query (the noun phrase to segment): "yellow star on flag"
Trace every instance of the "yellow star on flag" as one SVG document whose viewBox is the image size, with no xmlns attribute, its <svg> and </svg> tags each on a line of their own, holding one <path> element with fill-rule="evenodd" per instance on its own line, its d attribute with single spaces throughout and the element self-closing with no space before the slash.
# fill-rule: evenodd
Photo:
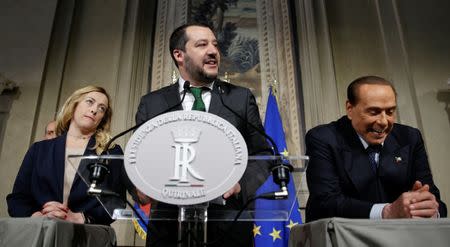
<svg viewBox="0 0 450 247">
<path fill-rule="evenodd" d="M 271 236 L 272 236 L 273 240 L 274 243 L 276 239 L 281 239 L 280 234 L 281 230 L 277 231 L 274 227 L 272 233 L 268 234 Z"/>
<path fill-rule="evenodd" d="M 284 149 L 282 153 L 281 154 L 286 157 L 290 155 L 289 154 L 287 150 L 288 149 Z"/>
<path fill-rule="evenodd" d="M 297 222 L 293 222 L 291 219 L 290 222 L 288 225 L 285 226 L 291 230 L 293 226 L 297 225 L 298 223 Z"/>
<path fill-rule="evenodd" d="M 262 235 L 261 234 L 260 230 L 261 226 L 256 226 L 258 225 L 254 224 L 253 229 L 253 233 L 255 238 L 257 234 L 258 235 Z"/>
</svg>

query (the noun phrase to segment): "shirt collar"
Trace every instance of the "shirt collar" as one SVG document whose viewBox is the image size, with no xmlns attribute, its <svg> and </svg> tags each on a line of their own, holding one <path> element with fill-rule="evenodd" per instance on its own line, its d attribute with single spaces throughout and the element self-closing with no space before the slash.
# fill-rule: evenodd
<svg viewBox="0 0 450 247">
<path fill-rule="evenodd" d="M 182 92 L 183 94 L 184 87 L 185 79 L 184 79 L 180 76 L 178 80 L 179 88 L 180 95 Z M 211 91 L 212 90 L 214 85 L 214 81 L 208 84 L 204 85 L 204 87 L 208 87 Z"/>
<path fill-rule="evenodd" d="M 369 145 L 358 133 L 358 136 L 365 150 L 366 149 L 367 149 Z M 385 142 L 381 143 L 381 146 L 385 145 L 384 144 L 384 143 Z"/>
</svg>

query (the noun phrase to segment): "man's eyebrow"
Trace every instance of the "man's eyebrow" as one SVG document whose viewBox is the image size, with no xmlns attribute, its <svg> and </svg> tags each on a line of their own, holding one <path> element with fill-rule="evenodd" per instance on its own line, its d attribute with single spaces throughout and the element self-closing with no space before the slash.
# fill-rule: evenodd
<svg viewBox="0 0 450 247">
<path fill-rule="evenodd" d="M 198 39 L 200 40 L 196 40 L 195 43 L 203 42 L 207 42 L 209 40 L 207 39 Z"/>
</svg>

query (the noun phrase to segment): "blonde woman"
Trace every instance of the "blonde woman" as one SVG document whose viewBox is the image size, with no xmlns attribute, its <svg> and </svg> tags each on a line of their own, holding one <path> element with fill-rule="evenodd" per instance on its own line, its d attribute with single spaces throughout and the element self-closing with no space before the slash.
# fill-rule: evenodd
<svg viewBox="0 0 450 247">
<path fill-rule="evenodd" d="M 7 196 L 8 210 L 11 217 L 46 217 L 57 218 L 77 223 L 92 223 L 109 225 L 112 220 L 97 199 L 86 194 L 87 186 L 76 172 L 77 167 L 80 171 L 86 170 L 87 161 L 69 161 L 67 157 L 70 154 L 100 154 L 110 138 L 110 125 L 112 114 L 110 98 L 104 88 L 93 86 L 87 86 L 76 91 L 67 99 L 57 117 L 57 138 L 37 142 L 32 145 L 26 154 L 15 181 L 12 193 Z M 107 186 L 125 197 L 125 188 L 122 183 L 123 167 L 121 161 L 115 160 L 110 163 L 111 172 L 102 186 Z M 108 151 L 109 154 L 122 154 L 121 148 L 117 145 Z"/>
</svg>

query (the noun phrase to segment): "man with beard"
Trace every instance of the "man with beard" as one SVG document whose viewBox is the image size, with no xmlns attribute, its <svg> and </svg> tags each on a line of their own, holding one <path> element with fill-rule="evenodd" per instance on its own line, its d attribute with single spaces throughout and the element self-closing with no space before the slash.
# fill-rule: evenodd
<svg viewBox="0 0 450 247">
<path fill-rule="evenodd" d="M 365 76 L 355 80 L 348 86 L 346 108 L 347 115 L 334 122 L 313 128 L 306 135 L 306 152 L 310 159 L 306 173 L 308 186 L 310 193 L 306 209 L 306 220 L 311 221 L 323 218 L 334 217 L 384 219 L 395 218 L 426 218 L 447 217 L 446 205 L 441 201 L 439 191 L 433 181 L 424 144 L 420 133 L 418 129 L 395 123 L 396 115 L 396 92 L 392 84 L 383 78 L 375 76 Z"/>
<path fill-rule="evenodd" d="M 180 76 L 177 83 L 152 92 L 142 97 L 136 116 L 136 123 L 139 124 L 152 118 L 180 102 L 180 97 L 183 93 L 185 81 L 189 81 L 191 86 L 181 106 L 177 110 L 196 110 L 205 111 L 219 116 L 230 122 L 240 131 L 246 142 L 249 155 L 270 155 L 271 151 L 264 137 L 249 125 L 244 119 L 261 129 L 263 129 L 255 99 L 249 89 L 230 84 L 217 79 L 220 62 L 220 54 L 215 34 L 209 26 L 201 24 L 186 24 L 175 29 L 170 38 L 170 53 L 179 71 Z M 249 161 L 245 172 L 241 180 L 222 196 L 226 201 L 225 209 L 239 210 L 269 175 L 269 162 L 261 161 Z M 173 236 L 177 231 L 176 222 L 160 222 L 154 221 L 154 225 L 157 232 L 150 232 L 147 238 L 147 245 L 154 246 L 175 246 L 177 238 Z M 220 239 L 218 243 L 211 246 L 252 246 L 252 222 L 240 222 L 237 227 L 233 227 L 232 232 Z M 209 242 L 220 238 L 228 230 L 229 223 L 209 222 L 207 231 Z M 151 207 L 179 209 L 177 207 L 155 202 Z M 240 115 L 242 119 L 224 107 L 219 97 L 220 93 L 224 103 Z M 140 202 L 148 202 L 150 198 L 140 195 Z M 212 205 L 217 208 L 222 206 Z"/>
</svg>

